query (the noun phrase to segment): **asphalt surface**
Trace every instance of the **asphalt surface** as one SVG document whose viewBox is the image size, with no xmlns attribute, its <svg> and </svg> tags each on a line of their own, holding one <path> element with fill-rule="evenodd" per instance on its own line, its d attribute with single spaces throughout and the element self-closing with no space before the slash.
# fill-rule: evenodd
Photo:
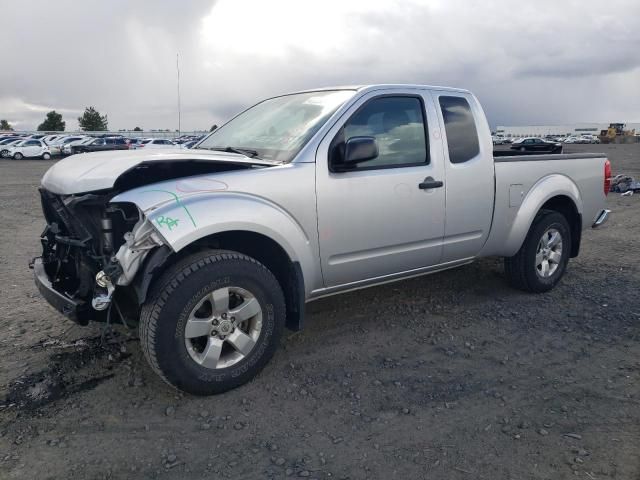
<svg viewBox="0 0 640 480">
<path fill-rule="evenodd" d="M 307 329 L 285 337 L 273 360 L 253 382 L 225 394 L 204 399 L 179 394 L 158 380 L 144 361 L 134 333 L 121 328 L 103 335 L 101 326 L 78 327 L 64 320 L 39 297 L 26 263 L 40 252 L 38 238 L 43 226 L 37 190 L 40 177 L 53 162 L 0 160 L 0 479 L 116 478 L 202 479 L 207 478 L 428 479 L 640 479 L 640 195 L 626 197 L 610 193 L 608 203 L 614 214 L 604 229 L 584 232 L 581 255 L 570 262 L 566 276 L 554 291 L 537 296 L 512 290 L 505 284 L 501 259 L 491 258 L 451 271 L 316 301 L 308 305 Z M 640 177 L 640 144 L 630 145 L 574 145 L 565 151 L 604 151 L 610 156 L 614 171 Z"/>
</svg>

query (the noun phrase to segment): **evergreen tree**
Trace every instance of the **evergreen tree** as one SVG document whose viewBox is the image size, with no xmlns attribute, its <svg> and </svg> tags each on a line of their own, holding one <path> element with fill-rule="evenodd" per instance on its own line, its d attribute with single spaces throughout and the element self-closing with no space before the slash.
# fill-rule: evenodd
<svg viewBox="0 0 640 480">
<path fill-rule="evenodd" d="M 37 129 L 39 131 L 65 131 L 66 122 L 62 120 L 62 115 L 58 113 L 54 110 L 47 113 L 44 122 L 39 125 Z"/>
<path fill-rule="evenodd" d="M 107 115 L 102 115 L 92 106 L 85 108 L 84 114 L 80 117 L 78 117 L 78 121 L 81 129 L 85 131 L 106 131 L 108 127 L 108 120 Z"/>
</svg>

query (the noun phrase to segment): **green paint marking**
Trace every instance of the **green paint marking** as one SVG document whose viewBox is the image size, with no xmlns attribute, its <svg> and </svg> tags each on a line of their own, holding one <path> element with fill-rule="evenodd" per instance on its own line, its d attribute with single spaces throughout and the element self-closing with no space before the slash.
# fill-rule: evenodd
<svg viewBox="0 0 640 480">
<path fill-rule="evenodd" d="M 197 227 L 196 223 L 188 209 L 185 204 L 181 202 L 180 198 L 173 192 L 164 190 L 155 189 L 153 190 L 147 190 L 140 193 L 157 192 L 166 193 L 172 196 L 175 200 L 176 204 L 184 210 L 188 216 L 192 223 L 194 227 L 198 228 Z"/>
<path fill-rule="evenodd" d="M 179 219 L 174 219 L 170 217 L 159 216 L 156 220 L 159 226 L 168 228 L 171 231 L 173 228 L 178 226 Z"/>
</svg>

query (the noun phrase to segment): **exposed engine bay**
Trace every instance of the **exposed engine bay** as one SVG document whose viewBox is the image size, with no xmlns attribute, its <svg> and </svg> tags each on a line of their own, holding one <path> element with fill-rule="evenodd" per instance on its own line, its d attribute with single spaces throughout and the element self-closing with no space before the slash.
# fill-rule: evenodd
<svg viewBox="0 0 640 480">
<path fill-rule="evenodd" d="M 111 189 L 87 193 L 66 195 L 54 193 L 42 187 L 40 193 L 42 206 L 47 225 L 41 236 L 43 251 L 38 267 L 43 268 L 52 289 L 59 294 L 73 301 L 75 312 L 71 317 L 80 324 L 87 324 L 89 320 L 108 321 L 113 304 L 121 317 L 135 322 L 140 304 L 144 301 L 147 285 L 141 289 L 140 284 L 133 281 L 151 250 L 161 250 L 157 256 L 163 260 L 170 255 L 171 250 L 158 232 L 134 203 L 111 203 L 111 199 L 119 193 L 136 187 L 155 183 L 163 180 L 224 171 L 252 168 L 251 163 L 205 162 L 182 160 L 150 163 L 142 162 L 119 176 Z"/>
<path fill-rule="evenodd" d="M 42 264 L 53 288 L 72 299 L 80 301 L 85 312 L 78 312 L 81 320 L 88 319 L 90 305 L 96 311 L 93 320 L 104 320 L 104 316 L 98 313 L 106 310 L 111 301 L 116 285 L 128 285 L 145 255 L 152 248 L 162 245 L 162 241 L 152 228 L 144 227 L 146 221 L 134 204 L 108 204 L 113 194 L 93 194 L 62 196 L 41 189 L 40 194 L 47 225 L 41 236 L 43 249 Z M 123 298 L 122 305 L 129 304 L 135 298 L 127 299 Z M 139 232 L 143 230 L 137 239 L 134 232 Z"/>
</svg>

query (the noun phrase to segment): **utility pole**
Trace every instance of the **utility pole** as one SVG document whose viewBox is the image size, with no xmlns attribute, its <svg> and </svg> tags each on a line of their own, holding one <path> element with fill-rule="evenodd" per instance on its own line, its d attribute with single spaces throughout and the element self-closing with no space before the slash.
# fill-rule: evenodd
<svg viewBox="0 0 640 480">
<path fill-rule="evenodd" d="M 181 113 L 180 90 L 180 80 L 179 59 L 179 55 L 177 52 L 176 57 L 177 80 L 177 90 L 178 112 L 178 129 L 179 137 L 181 134 Z"/>
</svg>

